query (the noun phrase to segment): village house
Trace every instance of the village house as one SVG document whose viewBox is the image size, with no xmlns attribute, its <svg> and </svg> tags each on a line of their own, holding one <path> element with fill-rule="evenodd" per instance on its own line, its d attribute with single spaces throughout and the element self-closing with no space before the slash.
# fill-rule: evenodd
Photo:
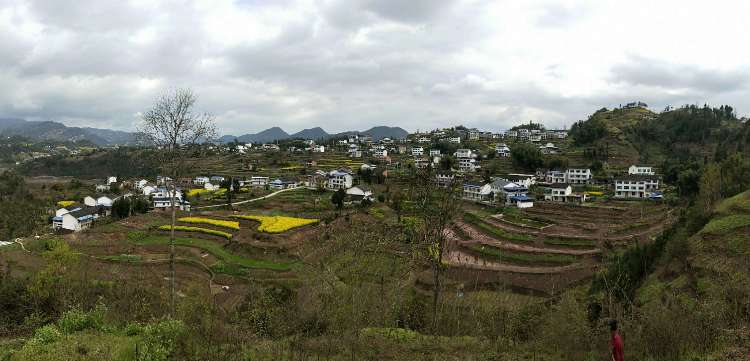
<svg viewBox="0 0 750 361">
<path fill-rule="evenodd" d="M 509 205 L 513 203 L 511 197 L 517 196 L 526 195 L 528 191 L 528 188 L 500 177 L 494 179 L 492 183 L 490 183 L 491 190 L 494 198 L 493 201 Z"/>
<path fill-rule="evenodd" d="M 382 159 L 387 157 L 388 155 L 388 153 L 386 149 L 377 149 L 373 152 L 373 156 L 376 158 Z"/>
<path fill-rule="evenodd" d="M 561 202 L 565 202 L 567 197 L 572 194 L 572 188 L 570 184 L 564 183 L 553 183 L 545 190 L 545 194 L 544 196 L 546 201 Z"/>
<path fill-rule="evenodd" d="M 280 149 L 280 147 L 276 144 L 263 144 L 261 148 L 265 151 L 279 151 Z"/>
<path fill-rule="evenodd" d="M 510 181 L 524 187 L 528 189 L 532 185 L 536 183 L 536 176 L 532 174 L 527 174 L 511 173 L 513 174 L 508 174 L 506 178 Z"/>
<path fill-rule="evenodd" d="M 56 215 L 52 221 L 52 226 L 54 231 L 64 230 L 76 232 L 90 228 L 91 224 L 97 219 L 99 218 L 99 209 L 95 207 L 72 206 L 67 208 L 63 208 L 56 211 Z"/>
<path fill-rule="evenodd" d="M 269 187 L 276 190 L 289 189 L 297 188 L 299 186 L 299 182 L 295 179 L 289 178 L 279 178 L 272 181 L 269 183 Z"/>
<path fill-rule="evenodd" d="M 425 169 L 429 167 L 430 165 L 430 160 L 427 158 L 422 157 L 414 159 L 414 164 L 415 168 L 420 169 Z"/>
<path fill-rule="evenodd" d="M 117 177 L 113 176 L 109 176 L 106 181 L 106 183 L 108 186 L 114 183 L 117 183 Z"/>
<path fill-rule="evenodd" d="M 507 144 L 503 143 L 500 143 L 495 146 L 495 151 L 497 155 L 497 156 L 504 157 L 510 157 L 511 155 L 511 151 Z"/>
<path fill-rule="evenodd" d="M 204 189 L 208 191 L 217 191 L 220 189 L 220 185 L 218 184 L 214 184 L 210 182 L 207 182 L 203 184 Z"/>
<path fill-rule="evenodd" d="M 654 193 L 658 193 L 659 185 L 659 177 L 652 175 L 635 175 L 629 174 L 616 177 L 614 181 L 615 187 L 614 198 L 626 198 L 643 199 L 651 197 Z"/>
<path fill-rule="evenodd" d="M 328 173 L 328 177 L 326 187 L 331 190 L 346 189 L 351 188 L 353 181 L 353 177 L 350 173 L 337 170 L 335 170 Z"/>
<path fill-rule="evenodd" d="M 481 202 L 490 201 L 490 196 L 492 192 L 491 184 L 486 184 L 475 182 L 465 182 L 463 185 L 463 190 L 462 195 L 463 199 L 469 200 L 477 202 Z"/>
<path fill-rule="evenodd" d="M 320 170 L 318 170 L 311 174 L 307 175 L 304 184 L 306 188 L 314 190 L 317 189 L 322 189 L 327 188 L 327 177 L 328 179 L 327 173 Z"/>
<path fill-rule="evenodd" d="M 454 180 L 455 179 L 455 175 L 452 171 L 448 170 L 442 170 L 437 172 L 436 173 L 436 183 L 438 186 L 445 187 L 449 186 Z"/>
<path fill-rule="evenodd" d="M 461 138 L 459 137 L 452 137 L 448 138 L 448 140 L 450 143 L 459 144 L 461 143 Z"/>
<path fill-rule="evenodd" d="M 251 187 L 256 188 L 264 188 L 269 184 L 270 178 L 265 176 L 253 176 L 248 180 L 247 184 Z"/>
<path fill-rule="evenodd" d="M 414 156 L 423 156 L 424 152 L 424 151 L 423 147 L 412 147 L 411 150 L 411 155 Z"/>
<path fill-rule="evenodd" d="M 196 185 L 202 185 L 206 183 L 210 182 L 210 178 L 206 176 L 198 176 L 194 178 L 193 183 Z"/>
<path fill-rule="evenodd" d="M 224 182 L 225 178 L 222 176 L 211 176 L 210 178 L 210 182 L 217 184 Z"/>
<path fill-rule="evenodd" d="M 588 184 L 592 182 L 592 174 L 590 169 L 576 168 L 570 168 L 565 171 L 566 182 L 572 184 Z"/>
<path fill-rule="evenodd" d="M 651 166 L 635 165 L 631 165 L 628 170 L 628 174 L 635 175 L 654 175 L 655 173 L 652 167 Z"/>
<path fill-rule="evenodd" d="M 135 187 L 140 190 L 141 190 L 150 182 L 146 181 L 148 180 L 142 179 L 135 183 Z"/>
<path fill-rule="evenodd" d="M 431 139 L 427 137 L 421 137 L 419 138 L 418 139 L 418 143 L 423 143 L 421 144 L 430 143 L 431 141 Z"/>
<path fill-rule="evenodd" d="M 370 202 L 374 201 L 373 194 L 370 190 L 362 187 L 356 186 L 350 188 L 346 190 L 346 202 L 350 204 L 353 203 L 357 204 L 361 204 L 365 200 Z"/>
<path fill-rule="evenodd" d="M 558 170 L 550 170 L 545 173 L 544 180 L 545 178 L 545 183 L 551 184 L 558 183 L 565 183 L 566 181 L 566 172 Z"/>
<path fill-rule="evenodd" d="M 441 153 L 440 149 L 430 149 L 429 151 L 429 155 L 432 157 L 436 156 L 440 156 L 441 154 Z"/>
<path fill-rule="evenodd" d="M 111 188 L 110 189 L 110 185 L 102 184 L 98 185 L 97 184 L 95 188 L 96 192 L 109 192 Z"/>
<path fill-rule="evenodd" d="M 325 146 L 323 145 L 314 145 L 312 148 L 312 152 L 317 153 L 324 153 L 325 151 Z"/>
<path fill-rule="evenodd" d="M 547 155 L 554 154 L 558 154 L 559 152 L 559 148 L 557 147 L 552 143 L 546 143 L 545 145 L 541 145 L 540 144 L 539 149 L 541 153 Z"/>
</svg>

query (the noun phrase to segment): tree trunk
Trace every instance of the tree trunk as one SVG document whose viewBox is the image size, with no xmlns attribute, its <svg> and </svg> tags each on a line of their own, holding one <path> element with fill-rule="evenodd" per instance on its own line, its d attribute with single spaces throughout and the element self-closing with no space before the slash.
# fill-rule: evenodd
<svg viewBox="0 0 750 361">
<path fill-rule="evenodd" d="M 175 237 L 176 215 L 176 207 L 175 203 L 176 199 L 176 189 L 174 183 L 172 183 L 171 192 L 171 225 L 169 246 L 170 258 L 170 317 L 175 317 L 176 290 L 175 252 Z"/>
<path fill-rule="evenodd" d="M 433 281 L 434 285 L 433 290 L 433 303 L 432 307 L 433 315 L 433 330 L 437 330 L 438 316 L 438 304 L 440 293 L 440 265 L 439 261 L 433 264 Z"/>
</svg>

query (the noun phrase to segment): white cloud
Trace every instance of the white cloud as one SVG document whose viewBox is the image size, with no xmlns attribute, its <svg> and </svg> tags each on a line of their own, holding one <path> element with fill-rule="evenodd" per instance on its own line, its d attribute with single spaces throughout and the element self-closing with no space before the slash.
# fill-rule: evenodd
<svg viewBox="0 0 750 361">
<path fill-rule="evenodd" d="M 199 107 L 216 115 L 223 132 L 239 134 L 278 125 L 291 132 L 318 125 L 330 131 L 368 128 L 374 125 L 397 125 L 413 130 L 457 124 L 500 130 L 529 119 L 557 127 L 570 124 L 599 108 L 643 99 L 655 108 L 686 103 L 730 103 L 743 115 L 750 109 L 748 86 L 750 49 L 741 45 L 750 28 L 743 15 L 750 12 L 750 3 L 717 0 L 709 4 L 678 1 L 496 1 L 458 0 L 446 1 L 304 0 L 264 1 L 252 0 L 78 1 L 74 2 L 6 0 L 0 4 L 0 115 L 64 121 L 69 124 L 130 129 L 139 112 L 146 110 L 157 93 L 175 87 L 191 87 L 200 96 Z"/>
</svg>

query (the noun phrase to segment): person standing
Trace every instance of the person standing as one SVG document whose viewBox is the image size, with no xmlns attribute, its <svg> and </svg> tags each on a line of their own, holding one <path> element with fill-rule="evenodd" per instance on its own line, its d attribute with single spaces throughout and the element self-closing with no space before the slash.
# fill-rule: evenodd
<svg viewBox="0 0 750 361">
<path fill-rule="evenodd" d="M 612 361 L 624 361 L 624 356 L 623 343 L 622 338 L 618 331 L 618 324 L 617 320 L 612 319 L 609 324 L 611 332 L 611 341 L 610 346 L 612 358 Z"/>
</svg>

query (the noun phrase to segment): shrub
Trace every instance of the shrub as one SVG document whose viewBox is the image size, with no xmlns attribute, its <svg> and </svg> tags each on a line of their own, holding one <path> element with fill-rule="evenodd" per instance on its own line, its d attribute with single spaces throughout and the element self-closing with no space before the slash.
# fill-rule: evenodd
<svg viewBox="0 0 750 361">
<path fill-rule="evenodd" d="M 199 224 L 205 224 L 232 229 L 235 230 L 240 230 L 239 222 L 235 221 L 230 221 L 222 220 L 200 217 L 182 217 L 177 220 L 184 223 Z"/>
<path fill-rule="evenodd" d="M 100 330 L 104 323 L 104 315 L 106 311 L 106 307 L 100 303 L 95 308 L 88 312 L 85 312 L 79 309 L 72 309 L 64 313 L 57 323 L 58 328 L 64 333 L 68 334 L 89 329 Z"/>
<path fill-rule="evenodd" d="M 54 324 L 50 324 L 42 327 L 36 330 L 34 337 L 26 345 L 36 345 L 49 344 L 58 341 L 62 336 L 62 334 L 58 328 Z"/>
<path fill-rule="evenodd" d="M 137 361 L 165 361 L 171 359 L 175 352 L 177 344 L 186 334 L 186 327 L 181 321 L 175 320 L 169 320 L 151 324 L 143 328 L 142 337 L 143 342 L 141 350 L 138 354 Z"/>
<path fill-rule="evenodd" d="M 225 232 L 204 228 L 188 226 L 179 226 L 175 226 L 175 231 L 192 232 L 201 233 L 211 235 L 219 236 L 228 239 L 232 239 L 232 234 Z M 157 228 L 161 230 L 170 231 L 171 229 L 171 225 L 163 225 Z"/>
</svg>

